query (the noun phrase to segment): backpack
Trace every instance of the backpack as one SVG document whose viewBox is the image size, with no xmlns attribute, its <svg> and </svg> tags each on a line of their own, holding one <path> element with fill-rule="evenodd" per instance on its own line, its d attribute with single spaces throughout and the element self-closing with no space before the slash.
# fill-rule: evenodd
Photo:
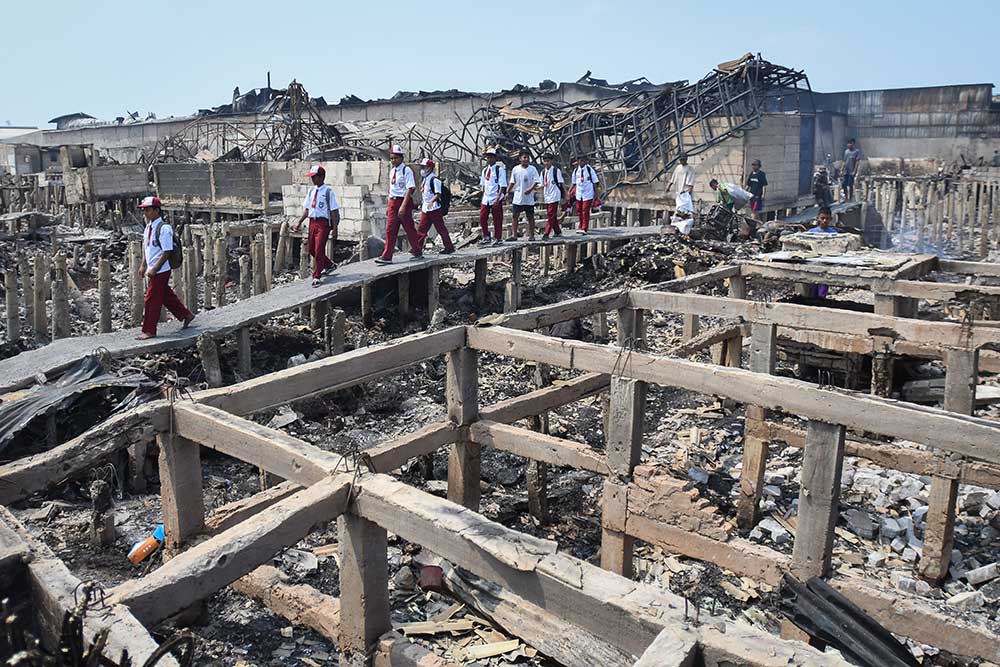
<svg viewBox="0 0 1000 667">
<path fill-rule="evenodd" d="M 448 214 L 452 200 L 452 194 L 449 187 L 445 185 L 443 181 L 441 181 L 441 191 L 439 195 L 439 199 L 440 209 L 443 216 Z"/>
<path fill-rule="evenodd" d="M 165 253 L 172 270 L 180 267 L 183 263 L 183 232 L 184 222 L 174 226 L 174 241 L 173 248 Z M 160 241 L 160 235 L 163 225 L 168 223 L 162 219 L 154 231 L 154 236 L 153 243 L 157 248 L 162 248 Z"/>
<path fill-rule="evenodd" d="M 564 183 L 559 181 L 560 170 L 557 165 L 553 164 L 552 170 L 552 181 L 559 191 L 560 195 L 561 200 L 565 194 Z"/>
</svg>

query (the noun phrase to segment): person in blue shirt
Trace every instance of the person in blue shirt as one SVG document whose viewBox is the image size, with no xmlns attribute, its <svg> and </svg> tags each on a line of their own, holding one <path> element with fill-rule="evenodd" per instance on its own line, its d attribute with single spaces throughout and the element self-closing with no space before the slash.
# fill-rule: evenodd
<svg viewBox="0 0 1000 667">
<path fill-rule="evenodd" d="M 837 233 L 837 230 L 831 226 L 832 214 L 830 207 L 826 206 L 821 206 L 817 215 L 816 224 L 817 225 L 807 231 L 814 232 Z"/>
</svg>

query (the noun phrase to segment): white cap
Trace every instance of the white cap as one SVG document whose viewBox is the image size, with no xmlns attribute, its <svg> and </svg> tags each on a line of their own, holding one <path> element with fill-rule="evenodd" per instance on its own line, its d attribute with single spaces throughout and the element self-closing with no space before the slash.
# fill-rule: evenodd
<svg viewBox="0 0 1000 667">
<path fill-rule="evenodd" d="M 485 150 L 484 154 L 487 155 L 496 155 L 497 151 L 495 147 L 489 147 Z"/>
<path fill-rule="evenodd" d="M 395 143 L 390 150 L 390 155 L 398 155 L 403 156 L 404 152 L 401 146 Z"/>
</svg>

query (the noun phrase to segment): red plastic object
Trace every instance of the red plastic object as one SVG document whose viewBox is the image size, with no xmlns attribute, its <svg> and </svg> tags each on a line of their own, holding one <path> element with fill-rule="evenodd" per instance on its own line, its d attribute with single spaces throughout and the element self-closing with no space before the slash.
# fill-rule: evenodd
<svg viewBox="0 0 1000 667">
<path fill-rule="evenodd" d="M 418 583 L 422 590 L 440 591 L 442 587 L 443 572 L 442 567 L 431 565 L 421 567 L 418 579 Z"/>
</svg>

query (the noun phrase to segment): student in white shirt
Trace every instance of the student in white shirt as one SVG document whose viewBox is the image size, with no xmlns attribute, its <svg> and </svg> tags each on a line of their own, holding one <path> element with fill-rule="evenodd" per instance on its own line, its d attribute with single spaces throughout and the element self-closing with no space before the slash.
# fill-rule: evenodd
<svg viewBox="0 0 1000 667">
<path fill-rule="evenodd" d="M 393 145 L 390 154 L 392 164 L 389 177 L 389 196 L 386 235 L 383 253 L 374 261 L 378 264 L 391 264 L 400 225 L 404 228 L 411 249 L 412 259 L 422 259 L 417 233 L 412 216 L 413 202 L 412 195 L 417 187 L 412 169 L 403 163 L 403 149 L 398 145 Z"/>
<path fill-rule="evenodd" d="M 587 234 L 590 218 L 591 210 L 597 195 L 596 187 L 599 181 L 596 171 L 589 163 L 589 156 L 584 154 L 579 157 L 579 166 L 574 170 L 572 179 L 574 184 L 579 220 L 579 230 L 581 234 Z"/>
<path fill-rule="evenodd" d="M 558 238 L 562 234 L 558 218 L 560 203 L 563 197 L 564 179 L 562 172 L 553 162 L 554 155 L 546 152 L 543 156 L 543 171 L 542 175 L 543 193 L 543 199 L 546 206 L 546 212 L 547 220 L 542 239 L 546 240 L 551 235 Z"/>
<path fill-rule="evenodd" d="M 491 147 L 484 152 L 487 164 L 481 173 L 480 184 L 483 191 L 479 217 L 482 234 L 480 246 L 497 245 L 502 245 L 503 201 L 506 196 L 507 173 L 503 163 L 497 161 L 497 154 L 496 149 Z M 492 215 L 494 233 L 492 237 L 486 220 Z"/>
<path fill-rule="evenodd" d="M 308 252 L 313 258 L 312 285 L 317 288 L 321 283 L 321 277 L 333 272 L 334 264 L 326 255 L 327 242 L 329 238 L 337 239 L 337 232 L 340 218 L 339 207 L 335 195 L 329 185 L 325 184 L 325 169 L 320 165 L 314 165 L 306 175 L 311 178 L 313 186 L 308 192 L 303 202 L 303 212 L 292 229 L 297 233 L 306 217 L 310 220 L 307 241 Z"/>
<path fill-rule="evenodd" d="M 522 213 L 526 216 L 528 223 L 528 233 L 527 240 L 535 241 L 535 222 L 534 217 L 535 191 L 541 184 L 541 178 L 535 166 L 530 163 L 530 152 L 526 149 L 522 149 L 519 156 L 520 163 L 512 168 L 507 197 L 513 200 L 512 223 L 512 240 L 516 240 L 518 236 L 518 224 Z"/>
<path fill-rule="evenodd" d="M 141 333 L 135 339 L 146 340 L 156 336 L 161 309 L 165 306 L 182 324 L 182 329 L 188 328 L 194 316 L 180 300 L 168 284 L 172 269 L 169 260 L 169 255 L 174 249 L 173 227 L 161 218 L 161 202 L 156 196 L 144 197 L 138 207 L 142 211 L 147 222 L 143 235 L 143 258 L 139 273 L 139 279 L 145 278 L 148 282 L 144 300 L 144 308 Z"/>
<path fill-rule="evenodd" d="M 444 221 L 441 199 L 443 185 L 441 180 L 434 174 L 435 162 L 429 158 L 425 158 L 420 162 L 422 182 L 422 210 L 418 230 L 418 253 L 422 255 L 431 224 L 435 227 L 442 240 L 444 247 L 440 254 L 445 255 L 454 253 L 455 249 Z"/>
</svg>

